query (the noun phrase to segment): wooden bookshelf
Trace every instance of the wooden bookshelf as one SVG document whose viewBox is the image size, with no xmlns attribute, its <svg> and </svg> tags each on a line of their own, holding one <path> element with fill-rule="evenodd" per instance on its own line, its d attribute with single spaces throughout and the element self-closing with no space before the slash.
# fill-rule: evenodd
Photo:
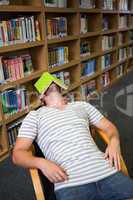
<svg viewBox="0 0 133 200">
<path fill-rule="evenodd" d="M 103 0 L 96 0 L 95 8 L 81 8 L 77 0 L 67 0 L 67 8 L 49 7 L 44 5 L 44 0 L 33 0 L 29 1 L 23 0 L 18 1 L 16 0 L 11 0 L 11 4 L 6 6 L 0 6 L 0 13 L 3 15 L 2 20 L 7 20 L 12 18 L 16 18 L 20 16 L 34 16 L 38 19 L 41 36 L 41 41 L 30 42 L 0 47 L 0 56 L 20 55 L 28 52 L 31 56 L 33 63 L 33 67 L 34 69 L 32 73 L 20 79 L 10 82 L 9 81 L 0 85 L 0 92 L 13 88 L 24 85 L 28 91 L 30 95 L 28 108 L 7 117 L 4 113 L 2 107 L 2 102 L 0 99 L 0 126 L 2 131 L 0 135 L 0 145 L 2 145 L 2 151 L 0 148 L 0 161 L 6 157 L 11 150 L 8 139 L 8 133 L 7 129 L 8 125 L 13 123 L 25 116 L 30 111 L 36 109 L 41 106 L 41 102 L 39 101 L 33 85 L 36 80 L 44 71 L 48 71 L 53 74 L 59 72 L 65 71 L 70 73 L 70 84 L 67 91 L 63 91 L 63 95 L 73 92 L 77 93 L 76 97 L 77 101 L 81 99 L 81 86 L 86 83 L 90 82 L 92 80 L 96 80 L 96 90 L 102 92 L 105 88 L 109 87 L 118 80 L 114 74 L 114 70 L 121 65 L 124 65 L 123 76 L 133 70 L 133 55 L 128 56 L 129 46 L 132 47 L 133 43 L 133 10 L 123 11 L 118 9 L 118 0 L 114 10 L 104 9 L 102 7 Z M 67 36 L 52 39 L 48 39 L 47 34 L 46 25 L 47 19 L 56 18 L 60 17 L 67 17 Z M 53 67 L 49 67 L 49 53 L 48 55 L 49 48 L 61 47 L 62 46 L 68 46 L 69 50 L 69 62 Z M 85 76 L 81 78 L 82 63 L 95 59 L 96 61 L 96 71 L 89 76 Z M 115 35 L 115 44 L 107 50 L 102 50 L 102 36 L 111 36 Z M 80 56 L 80 46 L 82 41 L 89 41 L 91 48 L 91 52 L 85 56 Z M 109 67 L 102 70 L 102 56 L 110 53 L 112 62 Z M 105 87 L 101 85 L 99 81 L 101 76 L 108 71 L 111 80 L 109 85 Z M 85 16 L 89 19 L 87 32 L 81 33 L 81 16 Z M 119 20 L 120 16 L 127 16 L 128 21 L 128 25 L 119 29 Z M 127 57 L 122 60 L 118 60 L 118 54 L 120 48 L 126 48 L 127 53 Z M 105 17 L 110 25 L 107 29 L 102 28 Z M 124 41 L 119 44 L 119 37 L 124 37 Z"/>
</svg>

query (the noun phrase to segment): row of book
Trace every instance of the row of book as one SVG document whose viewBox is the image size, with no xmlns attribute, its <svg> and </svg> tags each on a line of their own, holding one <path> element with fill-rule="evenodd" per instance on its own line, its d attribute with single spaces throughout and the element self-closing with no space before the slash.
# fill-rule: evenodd
<svg viewBox="0 0 133 200">
<path fill-rule="evenodd" d="M 129 46 L 128 49 L 128 57 L 132 57 L 133 55 L 133 46 Z"/>
<path fill-rule="evenodd" d="M 69 85 L 70 85 L 70 72 L 68 71 L 60 71 L 62 72 L 58 72 L 54 74 L 56 77 L 62 80 L 64 84 Z"/>
<path fill-rule="evenodd" d="M 1 98 L 3 113 L 8 116 L 14 114 L 23 110 L 27 108 L 28 108 L 29 102 L 28 92 L 24 86 L 21 87 L 16 89 L 17 88 L 13 89 L 5 90 L 5 91 L 1 93 Z"/>
<path fill-rule="evenodd" d="M 119 17 L 118 26 L 120 28 L 124 28 L 128 27 L 128 16 L 121 16 Z"/>
<path fill-rule="evenodd" d="M 47 7 L 53 7 L 66 8 L 67 6 L 67 0 L 44 0 L 44 5 Z"/>
<path fill-rule="evenodd" d="M 81 94 L 83 98 L 83 99 L 87 100 L 88 97 L 93 94 L 96 90 L 96 80 L 92 80 L 88 82 L 81 85 Z"/>
<path fill-rule="evenodd" d="M 118 52 L 118 60 L 121 61 L 127 58 L 127 48 L 125 46 L 124 48 L 120 48 Z"/>
<path fill-rule="evenodd" d="M 109 20 L 107 16 L 104 16 L 103 18 L 102 25 L 102 29 L 103 31 L 107 31 L 110 27 Z"/>
<path fill-rule="evenodd" d="M 39 22 L 40 21 L 36 20 L 34 16 L 25 17 L 27 16 L 23 17 L 19 17 L 19 18 L 1 21 L 0 22 L 0 47 L 14 44 L 30 42 L 36 41 L 40 41 L 41 39 L 40 33 Z"/>
<path fill-rule="evenodd" d="M 8 0 L 0 0 L 0 5 L 9 5 L 10 1 Z"/>
<path fill-rule="evenodd" d="M 30 55 L 28 54 L 23 54 L 25 55 L 18 56 L 2 57 L 0 57 L 0 84 L 7 83 L 9 81 L 14 81 L 24 77 L 32 73 L 33 71 L 32 60 Z"/>
<path fill-rule="evenodd" d="M 68 63 L 69 59 L 69 50 L 68 46 L 64 46 L 62 47 L 57 47 L 53 48 L 55 47 L 52 48 L 52 47 L 48 49 L 48 66 L 50 67 L 54 67 L 64 64 Z"/>
<path fill-rule="evenodd" d="M 81 63 L 81 78 L 83 78 L 87 76 L 89 76 L 95 73 L 96 69 L 96 59 L 91 59 L 93 60 L 86 61 Z"/>
<path fill-rule="evenodd" d="M 103 73 L 100 78 L 100 83 L 102 87 L 105 87 L 109 85 L 110 83 L 110 75 L 108 71 L 104 73 Z"/>
<path fill-rule="evenodd" d="M 118 35 L 118 44 L 120 45 L 126 42 L 126 34 L 124 32 L 120 32 Z"/>
<path fill-rule="evenodd" d="M 114 73 L 112 75 L 114 76 L 112 77 L 119 78 L 124 74 L 124 64 L 121 64 L 119 65 L 114 69 L 112 73 Z"/>
<path fill-rule="evenodd" d="M 54 17 L 56 18 L 46 19 L 46 26 L 47 38 L 49 39 L 53 39 L 62 37 L 67 36 L 67 18 L 65 17 Z"/>
<path fill-rule="evenodd" d="M 106 54 L 102 56 L 101 59 L 101 69 L 103 70 L 109 68 L 111 64 L 111 54 Z"/>
<path fill-rule="evenodd" d="M 111 35 L 106 36 L 106 35 L 102 37 L 102 49 L 103 51 L 108 50 L 112 48 L 113 48 L 113 47 L 115 44 L 115 36 L 113 35 L 109 36 Z"/>
<path fill-rule="evenodd" d="M 116 1 L 112 0 L 103 0 L 102 3 L 102 8 L 105 10 L 111 10 L 115 9 L 115 5 Z"/>
<path fill-rule="evenodd" d="M 80 55 L 82 56 L 86 56 L 91 54 L 92 50 L 91 45 L 89 41 L 81 41 L 80 46 Z"/>
<path fill-rule="evenodd" d="M 128 6 L 128 0 L 119 0 L 118 3 L 118 9 L 124 11 L 128 11 L 129 9 L 128 8 L 129 4 Z"/>
<path fill-rule="evenodd" d="M 76 101 L 77 94 L 75 93 L 77 92 L 72 91 L 66 94 L 66 98 L 68 102 L 72 102 Z"/>
<path fill-rule="evenodd" d="M 96 7 L 96 4 L 95 0 L 79 0 L 80 9 L 81 8 L 87 8 L 92 9 Z"/>
<path fill-rule="evenodd" d="M 80 33 L 83 34 L 87 33 L 89 31 L 88 28 L 88 19 L 87 15 L 83 14 L 85 15 L 81 15 L 80 20 Z"/>
<path fill-rule="evenodd" d="M 19 131 L 19 129 L 22 123 L 23 119 L 20 119 L 18 120 L 14 123 L 8 126 L 7 131 L 9 146 L 11 149 L 14 145 Z"/>
</svg>

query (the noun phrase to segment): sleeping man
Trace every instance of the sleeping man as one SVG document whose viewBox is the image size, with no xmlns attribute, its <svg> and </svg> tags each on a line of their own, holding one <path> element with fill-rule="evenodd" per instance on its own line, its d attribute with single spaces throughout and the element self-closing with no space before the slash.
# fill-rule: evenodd
<svg viewBox="0 0 133 200">
<path fill-rule="evenodd" d="M 21 126 L 19 132 L 13 152 L 13 162 L 18 165 L 28 168 L 35 168 L 40 169 L 45 176 L 54 184 L 56 199 L 59 200 L 123 200 L 133 198 L 133 181 L 121 172 L 120 159 L 120 145 L 118 132 L 115 126 L 107 119 L 94 107 L 88 103 L 83 101 L 76 101 L 68 104 L 64 99 L 61 93 L 61 88 L 66 89 L 66 86 L 53 76 L 47 72 L 45 72 L 36 83 L 35 86 L 41 95 L 41 99 L 45 105 L 34 111 L 30 111 L 23 121 Z M 110 141 L 106 149 L 105 153 L 101 152 L 96 145 L 91 135 L 89 126 L 92 125 L 106 132 Z M 33 156 L 28 151 L 35 139 L 46 158 L 41 158 Z"/>
</svg>

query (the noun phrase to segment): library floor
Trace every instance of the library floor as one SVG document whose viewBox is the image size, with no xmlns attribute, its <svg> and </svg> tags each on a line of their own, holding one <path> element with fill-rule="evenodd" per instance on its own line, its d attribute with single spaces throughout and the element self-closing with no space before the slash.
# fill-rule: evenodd
<svg viewBox="0 0 133 200">
<path fill-rule="evenodd" d="M 109 89 L 104 92 L 104 95 L 100 96 L 95 100 L 91 100 L 91 103 L 95 105 L 114 123 L 115 123 L 118 128 L 120 133 L 122 152 L 127 164 L 130 175 L 133 179 L 133 156 L 132 158 L 133 152 L 132 148 L 133 144 L 132 134 L 133 126 L 133 90 L 133 72 L 131 72 L 126 76 L 124 77 L 115 84 Z M 0 200 L 34 200 L 34 192 L 32 186 L 31 180 L 27 171 L 22 168 L 14 166 L 11 161 L 10 157 L 3 161 L 0 165 Z"/>
</svg>

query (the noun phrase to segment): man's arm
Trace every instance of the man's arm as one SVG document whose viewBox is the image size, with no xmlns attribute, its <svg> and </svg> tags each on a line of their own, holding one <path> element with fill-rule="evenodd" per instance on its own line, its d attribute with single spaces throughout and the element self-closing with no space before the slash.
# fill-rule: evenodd
<svg viewBox="0 0 133 200">
<path fill-rule="evenodd" d="M 40 169 L 45 176 L 52 182 L 59 182 L 64 181 L 68 179 L 66 172 L 59 166 L 52 162 L 43 158 L 33 156 L 31 151 L 29 151 L 33 141 L 31 140 L 33 139 L 25 138 L 17 138 L 15 146 L 13 150 L 13 154 L 12 159 L 14 163 L 15 164 L 28 168 L 35 168 Z"/>
<path fill-rule="evenodd" d="M 106 132 L 107 136 L 109 137 L 109 141 L 110 141 L 107 148 L 106 147 L 105 156 L 106 160 L 108 157 L 111 167 L 114 163 L 114 165 L 119 171 L 121 169 L 120 162 L 120 156 L 121 154 L 120 147 L 119 134 L 117 129 L 114 124 L 111 123 L 107 118 L 103 117 L 99 122 L 95 124 L 95 126 L 105 132 Z"/>
</svg>

